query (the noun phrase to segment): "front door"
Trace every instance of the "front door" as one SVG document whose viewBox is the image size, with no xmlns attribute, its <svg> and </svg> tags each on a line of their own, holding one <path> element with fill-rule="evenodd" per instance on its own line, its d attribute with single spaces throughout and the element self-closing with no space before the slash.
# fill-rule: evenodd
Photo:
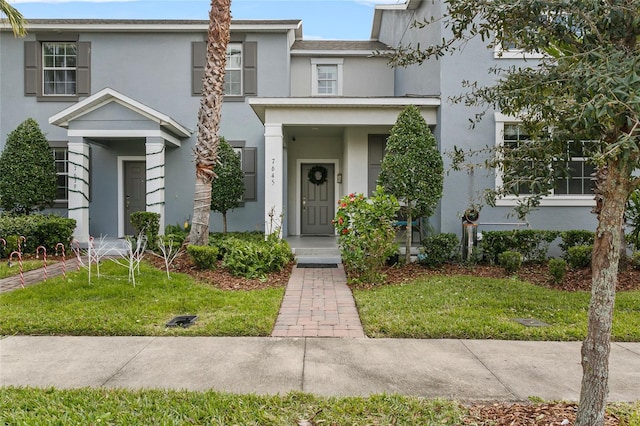
<svg viewBox="0 0 640 426">
<path fill-rule="evenodd" d="M 134 235 L 136 231 L 132 225 L 130 220 L 130 216 L 133 212 L 146 210 L 146 163 L 142 161 L 129 161 L 124 163 L 124 213 L 125 235 Z"/>
<path fill-rule="evenodd" d="M 301 196 L 302 204 L 301 209 L 302 213 L 301 232 L 304 235 L 334 235 L 334 228 L 332 222 L 334 215 L 334 208 L 336 201 L 334 198 L 334 164 L 302 164 L 301 176 L 302 180 L 302 192 Z"/>
</svg>

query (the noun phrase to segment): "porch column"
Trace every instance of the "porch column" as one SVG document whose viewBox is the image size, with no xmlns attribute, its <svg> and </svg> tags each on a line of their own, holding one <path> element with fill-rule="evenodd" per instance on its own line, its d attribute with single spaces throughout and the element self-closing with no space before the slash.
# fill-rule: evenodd
<svg viewBox="0 0 640 426">
<path fill-rule="evenodd" d="M 85 243 L 89 241 L 89 145 L 84 141 L 82 137 L 70 137 L 67 145 L 68 151 L 68 217 L 76 220 L 76 227 L 74 231 L 73 237 L 81 243 Z"/>
<path fill-rule="evenodd" d="M 283 148 L 283 132 L 281 123 L 265 123 L 265 229 L 265 233 L 272 232 L 276 226 L 280 227 L 280 236 L 282 236 L 283 219 L 281 219 L 284 209 L 284 199 L 283 195 L 284 179 Z"/>
<path fill-rule="evenodd" d="M 163 236 L 165 225 L 165 141 L 160 137 L 147 137 L 145 145 L 146 153 L 146 211 L 160 214 L 159 227 L 159 234 Z"/>
</svg>

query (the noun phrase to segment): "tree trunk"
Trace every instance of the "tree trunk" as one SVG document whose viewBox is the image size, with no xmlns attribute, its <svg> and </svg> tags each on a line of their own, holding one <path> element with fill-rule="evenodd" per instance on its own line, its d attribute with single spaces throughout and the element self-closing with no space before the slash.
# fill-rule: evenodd
<svg viewBox="0 0 640 426">
<path fill-rule="evenodd" d="M 226 234 L 227 232 L 227 216 L 226 211 L 224 212 L 222 212 L 223 224 L 223 234 Z"/>
<path fill-rule="evenodd" d="M 224 86 L 224 79 L 226 64 L 226 52 L 230 36 L 230 30 L 231 16 L 230 12 L 231 0 L 212 0 L 209 16 L 209 25 L 207 43 L 207 58 L 203 78 L 203 90 L 198 117 L 198 135 L 195 148 L 196 176 L 193 217 L 191 231 L 184 244 L 203 245 L 208 245 L 209 223 L 211 204 L 211 183 L 215 175 L 213 168 L 216 163 L 219 143 L 219 128 Z"/>
<path fill-rule="evenodd" d="M 609 390 L 608 385 L 610 342 L 620 253 L 620 248 L 623 243 L 620 230 L 624 222 L 624 212 L 627 199 L 631 189 L 631 176 L 626 165 L 612 162 L 609 166 L 598 171 L 597 176 L 596 200 L 597 204 L 595 211 L 598 215 L 598 225 L 595 237 L 592 258 L 592 291 L 588 317 L 588 333 L 581 350 L 583 374 L 579 406 L 575 426 L 593 426 L 604 425 L 605 408 Z"/>
<path fill-rule="evenodd" d="M 412 235 L 412 213 L 411 208 L 407 208 L 406 218 L 407 222 L 406 229 L 406 242 L 405 247 L 406 251 L 405 256 L 405 263 L 410 265 L 411 261 L 411 257 Z M 410 206 L 410 202 L 407 202 L 407 205 Z"/>
</svg>

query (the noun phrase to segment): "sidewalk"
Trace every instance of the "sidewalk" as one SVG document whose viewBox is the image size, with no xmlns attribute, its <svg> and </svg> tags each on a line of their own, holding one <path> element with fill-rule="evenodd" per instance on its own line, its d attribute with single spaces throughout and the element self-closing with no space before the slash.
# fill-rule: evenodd
<svg viewBox="0 0 640 426">
<path fill-rule="evenodd" d="M 440 397 L 466 401 L 483 400 L 521 401 L 533 396 L 549 400 L 578 400 L 582 370 L 580 364 L 580 342 L 541 342 L 474 340 L 351 339 L 307 338 L 127 337 L 11 336 L 0 340 L 0 385 L 70 388 L 85 387 L 128 388 L 162 388 L 268 394 L 302 391 L 327 396 L 363 396 L 385 392 L 434 398 Z M 609 401 L 634 401 L 640 399 L 640 343 L 612 343 Z"/>
</svg>

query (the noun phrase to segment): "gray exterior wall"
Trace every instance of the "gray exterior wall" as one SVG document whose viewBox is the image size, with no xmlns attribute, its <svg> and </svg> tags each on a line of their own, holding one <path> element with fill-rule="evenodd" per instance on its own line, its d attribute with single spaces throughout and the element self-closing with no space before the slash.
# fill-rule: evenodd
<svg viewBox="0 0 640 426">
<path fill-rule="evenodd" d="M 91 42 L 91 94 L 107 87 L 169 116 L 189 129 L 196 130 L 200 97 L 191 95 L 191 70 L 192 42 L 203 41 L 206 35 L 203 31 L 145 32 L 81 32 L 78 40 Z M 7 135 L 28 117 L 35 118 L 50 141 L 68 141 L 67 130 L 47 123 L 50 117 L 75 104 L 76 100 L 65 102 L 39 102 L 36 97 L 24 96 L 24 42 L 36 40 L 37 31 L 31 31 L 25 39 L 15 39 L 10 32 L 2 31 L 0 35 L 0 143 L 4 144 Z M 104 234 L 115 236 L 117 232 L 117 156 L 145 156 L 144 139 L 133 140 L 102 140 L 91 148 L 91 181 L 90 232 L 95 235 Z M 193 159 L 193 148 L 196 142 L 196 131 L 192 136 L 181 141 L 182 146 L 178 148 L 166 146 L 165 224 L 183 224 L 192 214 L 195 169 Z M 248 33 L 234 36 L 258 43 L 258 96 L 286 97 L 290 94 L 288 38 L 286 32 L 276 33 Z M 249 105 L 248 99 L 223 103 L 221 133 L 227 140 L 244 141 L 246 147 L 257 147 L 257 188 L 264 188 L 264 127 Z M 128 129 L 148 128 L 154 124 L 141 117 L 122 117 L 116 106 L 112 104 L 99 109 L 72 122 L 72 128 L 77 129 L 116 126 L 113 120 Z M 241 207 L 228 213 L 229 230 L 263 229 L 264 202 L 259 190 L 257 201 L 248 201 Z M 212 212 L 211 227 L 213 231 L 222 230 L 221 215 Z M 67 209 L 58 209 L 57 213 L 65 215 Z"/>
<path fill-rule="evenodd" d="M 343 97 L 379 97 L 394 96 L 394 71 L 387 66 L 387 58 L 355 57 L 345 56 L 335 56 L 343 60 Z M 312 69 L 311 58 L 320 58 L 324 56 L 320 53 L 316 56 L 296 56 L 291 58 L 291 97 L 307 97 L 312 96 Z"/>
</svg>

